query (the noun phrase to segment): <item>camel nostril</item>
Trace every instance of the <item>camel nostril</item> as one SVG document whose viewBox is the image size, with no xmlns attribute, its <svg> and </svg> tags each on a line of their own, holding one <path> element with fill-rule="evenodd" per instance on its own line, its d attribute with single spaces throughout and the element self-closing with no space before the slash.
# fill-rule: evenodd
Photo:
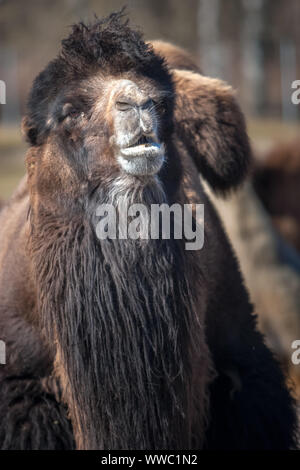
<svg viewBox="0 0 300 470">
<path fill-rule="evenodd" d="M 153 136 L 153 126 L 150 124 L 145 125 L 145 124 L 142 120 L 141 125 L 141 127 L 143 134 L 146 137 L 144 138 L 148 138 L 152 136 Z"/>
</svg>

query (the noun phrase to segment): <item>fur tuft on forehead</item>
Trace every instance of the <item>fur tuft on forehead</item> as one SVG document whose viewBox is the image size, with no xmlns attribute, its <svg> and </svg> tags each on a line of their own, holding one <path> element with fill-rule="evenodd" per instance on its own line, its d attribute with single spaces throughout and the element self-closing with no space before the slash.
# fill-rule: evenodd
<svg viewBox="0 0 300 470">
<path fill-rule="evenodd" d="M 151 45 L 145 43 L 140 32 L 129 27 L 129 20 L 124 18 L 124 14 L 121 12 L 114 13 L 103 19 L 96 19 L 96 21 L 90 24 L 79 23 L 73 26 L 71 35 L 62 41 L 62 46 L 61 57 L 72 67 L 77 70 L 83 67 L 96 65 L 108 70 L 112 73 L 125 72 L 132 69 L 148 74 L 152 74 L 154 69 L 166 73 L 163 63 L 163 59 L 155 54 Z"/>
</svg>

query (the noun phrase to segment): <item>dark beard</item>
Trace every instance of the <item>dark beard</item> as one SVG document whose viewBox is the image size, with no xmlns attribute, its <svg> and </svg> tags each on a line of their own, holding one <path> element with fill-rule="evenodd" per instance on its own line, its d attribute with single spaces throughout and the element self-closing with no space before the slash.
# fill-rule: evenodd
<svg viewBox="0 0 300 470">
<path fill-rule="evenodd" d="M 145 243 L 132 240 L 98 240 L 90 218 L 79 217 L 64 225 L 53 216 L 33 217 L 32 247 L 39 290 L 39 307 L 48 341 L 56 346 L 56 366 L 65 390 L 64 396 L 70 410 L 77 446 L 81 449 L 187 449 L 201 445 L 205 414 L 205 394 L 209 364 L 203 329 L 195 310 L 195 295 L 191 288 L 182 240 L 149 240 Z M 136 202 L 144 202 L 152 197 L 149 188 L 145 187 Z M 202 376 L 195 380 L 195 371 Z"/>
</svg>

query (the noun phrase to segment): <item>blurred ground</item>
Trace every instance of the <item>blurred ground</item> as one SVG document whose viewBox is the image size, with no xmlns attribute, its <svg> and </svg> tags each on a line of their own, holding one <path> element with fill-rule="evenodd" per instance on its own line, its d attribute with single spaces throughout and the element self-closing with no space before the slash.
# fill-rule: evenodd
<svg viewBox="0 0 300 470">
<path fill-rule="evenodd" d="M 0 126 L 0 199 L 7 199 L 11 194 L 18 183 L 25 170 L 24 160 L 27 146 L 21 135 L 20 127 L 16 126 Z M 276 142 L 282 142 L 291 140 L 299 134 L 299 124 L 295 123 L 284 123 L 280 120 L 264 119 L 248 120 L 248 130 L 254 148 L 261 152 L 263 152 Z"/>
</svg>

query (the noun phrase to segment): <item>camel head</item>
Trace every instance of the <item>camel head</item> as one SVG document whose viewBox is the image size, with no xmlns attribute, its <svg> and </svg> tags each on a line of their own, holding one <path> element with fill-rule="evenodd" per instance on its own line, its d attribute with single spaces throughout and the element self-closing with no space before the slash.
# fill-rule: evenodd
<svg viewBox="0 0 300 470">
<path fill-rule="evenodd" d="M 166 162 L 172 125 L 173 95 L 173 83 L 163 59 L 154 53 L 152 47 L 143 42 L 139 34 L 131 30 L 118 14 L 113 14 L 107 19 L 93 23 L 92 27 L 81 24 L 74 26 L 72 33 L 62 44 L 62 49 L 58 57 L 36 78 L 30 95 L 27 114 L 23 121 L 23 128 L 31 147 L 27 159 L 29 183 L 42 204 L 46 207 L 68 212 L 72 209 L 85 208 L 88 199 L 99 187 L 121 181 L 131 187 L 138 184 L 155 184 L 158 175 L 163 179 L 162 170 Z M 176 167 L 174 152 L 170 171 Z"/>
</svg>

